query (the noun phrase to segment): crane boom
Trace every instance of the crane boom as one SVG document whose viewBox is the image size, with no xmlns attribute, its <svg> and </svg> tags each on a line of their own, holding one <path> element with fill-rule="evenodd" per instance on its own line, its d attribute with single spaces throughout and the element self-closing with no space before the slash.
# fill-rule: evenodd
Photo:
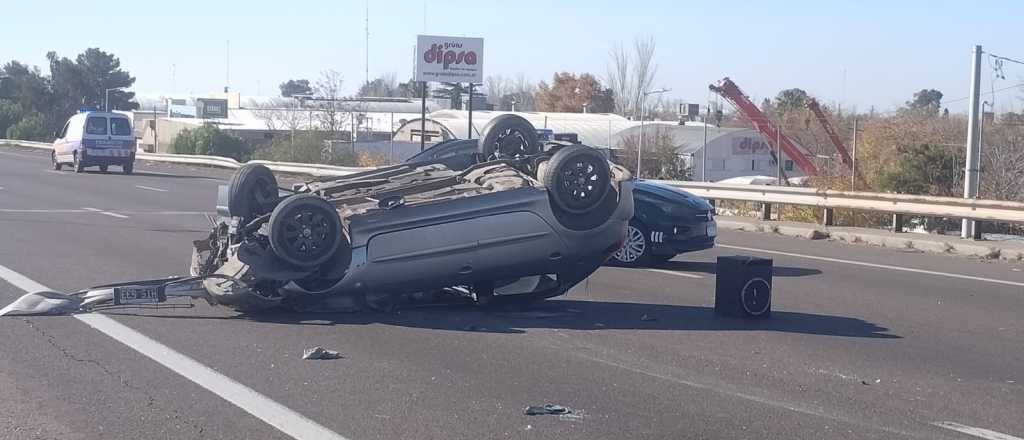
<svg viewBox="0 0 1024 440">
<path fill-rule="evenodd" d="M 813 113 L 827 134 L 832 143 L 840 154 L 843 163 L 848 169 L 852 169 L 852 161 L 851 156 L 832 126 L 829 122 L 819 104 L 815 98 L 809 98 L 806 104 L 807 108 Z"/>
<path fill-rule="evenodd" d="M 753 123 L 756 129 L 762 133 L 772 143 L 778 139 L 781 144 L 779 148 L 794 161 L 796 165 L 808 175 L 813 176 L 818 174 L 817 169 L 795 145 L 791 139 L 780 133 L 778 129 L 772 125 L 765 115 L 759 110 L 739 88 L 736 84 L 727 77 L 717 83 L 709 86 L 711 90 L 721 95 L 732 103 L 737 109 L 741 113 Z"/>
</svg>

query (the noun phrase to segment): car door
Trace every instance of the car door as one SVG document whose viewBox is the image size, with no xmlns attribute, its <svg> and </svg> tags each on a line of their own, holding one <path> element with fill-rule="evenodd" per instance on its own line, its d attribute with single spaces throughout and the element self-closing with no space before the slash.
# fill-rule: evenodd
<svg viewBox="0 0 1024 440">
<path fill-rule="evenodd" d="M 70 118 L 65 124 L 61 130 L 57 133 L 56 138 L 53 143 L 54 155 L 60 160 L 71 155 L 71 150 L 68 146 L 68 142 L 67 138 L 69 127 L 71 123 Z"/>
</svg>

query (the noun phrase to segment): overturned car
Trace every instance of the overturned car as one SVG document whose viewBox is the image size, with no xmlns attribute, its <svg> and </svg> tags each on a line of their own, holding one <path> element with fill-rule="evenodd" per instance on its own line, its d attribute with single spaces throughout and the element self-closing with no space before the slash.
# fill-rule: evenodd
<svg viewBox="0 0 1024 440">
<path fill-rule="evenodd" d="M 425 292 L 444 292 L 466 297 L 482 304 L 529 301 L 559 296 L 594 272 L 622 244 L 633 207 L 631 175 L 623 168 L 609 162 L 600 152 L 584 145 L 538 141 L 535 129 L 521 116 L 504 115 L 492 120 L 483 130 L 474 165 L 464 168 L 445 165 L 450 157 L 411 162 L 338 177 L 316 179 L 285 190 L 279 187 L 273 172 L 261 165 L 244 165 L 218 193 L 218 220 L 209 238 L 194 242 L 191 275 L 204 278 L 203 286 L 215 302 L 247 310 L 315 303 L 331 296 L 348 295 L 357 301 Z"/>
</svg>

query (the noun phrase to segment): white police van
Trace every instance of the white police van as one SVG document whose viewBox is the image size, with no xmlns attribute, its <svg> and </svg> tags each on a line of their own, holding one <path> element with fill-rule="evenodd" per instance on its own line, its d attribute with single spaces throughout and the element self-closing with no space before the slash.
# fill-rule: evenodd
<svg viewBox="0 0 1024 440">
<path fill-rule="evenodd" d="M 120 166 L 124 174 L 132 174 L 135 157 L 136 141 L 131 119 L 124 115 L 112 112 L 82 111 L 69 119 L 61 131 L 55 134 L 56 139 L 53 143 L 52 162 L 55 170 L 60 170 L 64 164 L 71 165 L 76 172 L 83 172 L 86 167 L 98 166 L 101 172 L 106 172 L 111 164 Z"/>
</svg>

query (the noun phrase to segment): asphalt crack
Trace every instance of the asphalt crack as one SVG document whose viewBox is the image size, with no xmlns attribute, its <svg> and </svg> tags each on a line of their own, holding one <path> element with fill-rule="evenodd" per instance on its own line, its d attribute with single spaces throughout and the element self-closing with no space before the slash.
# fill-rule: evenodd
<svg viewBox="0 0 1024 440">
<path fill-rule="evenodd" d="M 116 379 L 123 387 L 132 392 L 140 394 L 146 399 L 145 408 L 154 409 L 159 405 L 156 397 L 142 388 L 131 383 L 125 376 L 94 359 L 80 358 L 64 346 L 58 343 L 55 337 L 36 325 L 29 318 L 20 319 L 43 338 L 47 343 L 61 354 L 65 359 L 94 366 L 106 376 Z M 171 419 L 188 426 L 195 432 L 197 438 L 203 438 L 205 428 L 196 422 L 184 416 L 178 411 L 172 408 L 169 415 Z"/>
</svg>

